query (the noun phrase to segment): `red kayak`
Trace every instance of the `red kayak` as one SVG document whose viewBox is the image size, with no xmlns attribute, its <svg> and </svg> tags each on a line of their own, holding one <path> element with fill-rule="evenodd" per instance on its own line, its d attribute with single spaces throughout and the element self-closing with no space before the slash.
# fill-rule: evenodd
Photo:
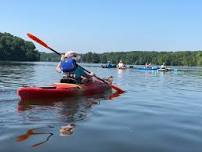
<svg viewBox="0 0 202 152">
<path fill-rule="evenodd" d="M 111 89 L 111 88 L 108 84 L 99 82 L 101 83 L 90 83 L 77 85 L 77 84 L 60 83 L 56 83 L 52 85 L 45 87 L 21 87 L 17 89 L 17 94 L 20 98 L 21 102 L 23 100 L 28 100 L 47 99 L 54 98 L 54 99 L 58 98 L 62 98 L 74 96 L 80 96 L 84 95 L 85 96 L 92 95 L 96 94 L 103 93 L 106 91 Z"/>
</svg>

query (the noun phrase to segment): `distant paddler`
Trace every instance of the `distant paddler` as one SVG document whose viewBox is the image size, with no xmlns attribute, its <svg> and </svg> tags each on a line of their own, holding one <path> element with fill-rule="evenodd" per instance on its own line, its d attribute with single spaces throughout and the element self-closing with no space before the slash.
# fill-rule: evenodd
<svg viewBox="0 0 202 152">
<path fill-rule="evenodd" d="M 164 62 L 160 67 L 159 70 L 160 71 L 164 72 L 171 71 L 172 71 L 172 69 L 167 67 Z"/>
<path fill-rule="evenodd" d="M 116 65 L 112 64 L 111 61 L 108 61 L 106 65 L 101 65 L 102 68 L 116 68 Z"/>
<path fill-rule="evenodd" d="M 152 68 L 152 64 L 151 63 L 147 64 L 149 63 L 145 63 L 145 68 Z"/>
<path fill-rule="evenodd" d="M 123 60 L 120 60 L 117 66 L 119 70 L 120 69 L 126 69 L 126 65 L 121 61 Z"/>
<path fill-rule="evenodd" d="M 166 68 L 165 63 L 163 63 L 160 67 L 160 69 L 166 69 L 167 67 Z"/>
</svg>

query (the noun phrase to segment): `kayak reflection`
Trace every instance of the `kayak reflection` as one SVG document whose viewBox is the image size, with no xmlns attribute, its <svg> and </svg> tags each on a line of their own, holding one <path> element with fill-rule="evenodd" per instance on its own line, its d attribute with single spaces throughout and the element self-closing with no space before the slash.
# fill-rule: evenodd
<svg viewBox="0 0 202 152">
<path fill-rule="evenodd" d="M 74 97 L 62 99 L 52 100 L 54 99 L 44 100 L 39 100 L 20 101 L 18 104 L 18 112 L 19 112 L 25 116 L 23 113 L 27 114 L 28 112 L 29 116 L 30 117 L 26 117 L 26 119 L 30 119 L 29 122 L 32 118 L 32 114 L 34 114 L 34 116 L 38 118 L 36 122 L 40 125 L 41 120 L 44 124 L 43 120 L 49 118 L 51 117 L 51 122 L 51 126 L 53 125 L 52 123 L 53 117 L 47 115 L 49 115 L 50 111 L 52 111 L 51 113 L 54 113 L 56 121 L 59 126 L 50 127 L 35 128 L 29 129 L 24 133 L 16 138 L 16 142 L 23 142 L 28 140 L 29 138 L 29 141 L 33 139 L 33 135 L 35 140 L 34 139 L 35 144 L 32 145 L 32 147 L 36 147 L 41 145 L 47 143 L 54 134 L 61 136 L 70 136 L 72 135 L 74 131 L 76 126 L 76 122 L 79 121 L 86 119 L 88 115 L 87 114 L 88 110 L 94 105 L 95 105 L 99 104 L 101 100 L 105 100 L 112 101 L 112 99 L 120 95 L 121 94 L 109 92 L 107 93 L 94 96 L 84 97 Z M 56 128 L 56 130 L 53 135 L 51 128 Z M 44 113 L 44 109 L 48 109 L 47 111 L 48 113 L 46 116 L 46 110 Z M 44 115 L 40 115 L 40 110 L 43 114 Z M 36 139 L 40 141 L 36 142 Z M 37 113 L 34 112 L 37 111 Z"/>
<path fill-rule="evenodd" d="M 45 143 L 48 142 L 52 135 L 53 136 L 54 134 L 50 132 L 45 132 L 45 131 L 43 132 L 39 131 L 43 128 L 36 128 L 34 129 L 28 129 L 26 133 L 23 134 L 16 137 L 16 142 L 22 142 L 27 140 L 32 136 L 39 135 L 43 137 L 41 138 L 44 138 L 45 135 L 45 139 L 43 139 L 44 140 L 38 142 L 38 143 L 33 144 L 32 147 L 36 147 Z M 48 127 L 52 128 L 51 126 Z"/>
<path fill-rule="evenodd" d="M 29 138 L 31 141 L 31 137 L 35 136 L 39 136 L 37 137 L 40 138 L 40 141 L 34 144 L 32 144 L 32 147 L 37 147 L 43 144 L 44 144 L 50 140 L 50 139 L 54 134 L 50 131 L 43 131 L 44 129 L 49 130 L 55 127 L 49 126 L 48 127 L 44 127 L 38 128 L 29 129 L 24 133 L 16 137 L 16 142 L 24 142 L 28 140 Z M 72 134 L 74 130 L 75 126 L 75 124 L 71 123 L 64 126 L 60 126 L 62 127 L 59 129 L 59 135 L 62 136 L 68 136 Z"/>
<path fill-rule="evenodd" d="M 18 112 L 31 109 L 32 108 L 36 106 L 34 105 L 41 106 L 54 106 L 60 104 L 58 103 L 64 104 L 68 106 L 73 104 L 73 105 L 77 104 L 81 102 L 85 102 L 81 104 L 88 104 L 88 106 L 91 106 L 93 104 L 97 104 L 97 101 L 104 99 L 107 100 L 111 100 L 115 98 L 116 97 L 120 96 L 123 93 L 115 92 L 114 92 L 110 90 L 102 94 L 98 94 L 89 96 L 81 96 L 73 97 L 59 98 L 39 99 L 21 100 L 18 103 L 18 104 L 17 108 Z M 88 102 L 91 101 L 93 102 Z"/>
</svg>

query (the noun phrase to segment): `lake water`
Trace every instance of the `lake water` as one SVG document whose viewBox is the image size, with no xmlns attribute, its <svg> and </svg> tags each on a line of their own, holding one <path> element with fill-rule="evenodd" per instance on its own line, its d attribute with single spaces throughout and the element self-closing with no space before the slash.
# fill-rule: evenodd
<svg viewBox="0 0 202 152">
<path fill-rule="evenodd" d="M 37 85 L 42 86 L 50 84 L 59 80 L 62 75 L 55 72 L 55 67 L 57 63 L 30 63 L 0 62 L 0 69 L 0 152 L 14 152 L 19 151 L 24 152 L 31 151 L 42 152 L 46 151 L 50 152 L 54 152 L 58 151 L 63 152 L 67 151 L 76 152 L 102 152 L 106 151 L 123 152 L 187 152 L 202 152 L 202 68 L 196 67 L 173 67 L 179 70 L 164 73 L 160 72 L 139 71 L 134 69 L 121 70 L 113 69 L 103 69 L 98 67 L 98 65 L 84 65 L 88 70 L 92 71 L 101 77 L 114 76 L 114 83 L 127 92 L 111 100 L 104 98 L 89 97 L 64 99 L 66 100 L 57 102 L 47 105 L 29 105 L 29 107 L 22 110 L 18 105 L 19 100 L 16 94 L 16 89 L 23 85 Z M 67 136 L 61 136 L 60 131 L 60 127 L 71 123 L 75 125 L 72 133 Z"/>
</svg>

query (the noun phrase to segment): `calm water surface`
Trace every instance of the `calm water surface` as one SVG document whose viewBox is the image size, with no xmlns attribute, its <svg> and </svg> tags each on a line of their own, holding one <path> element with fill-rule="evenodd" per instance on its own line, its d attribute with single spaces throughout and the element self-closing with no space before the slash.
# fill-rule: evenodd
<svg viewBox="0 0 202 152">
<path fill-rule="evenodd" d="M 85 65 L 83 66 L 92 71 L 101 77 L 106 77 L 112 75 L 116 84 L 126 91 L 126 93 L 112 100 L 102 97 L 69 98 L 62 101 L 54 102 L 48 105 L 30 105 L 27 107 L 19 108 L 18 103 L 19 101 L 16 95 L 16 89 L 23 85 L 38 85 L 43 86 L 58 81 L 61 75 L 55 72 L 55 65 L 58 63 L 10 63 L 0 62 L 0 152 L 14 152 L 19 151 L 24 152 L 28 151 L 45 152 L 43 151 L 53 152 L 58 151 L 63 152 L 67 151 L 76 152 L 95 152 L 114 151 L 119 152 L 128 151 L 149 152 L 153 151 L 158 152 L 202 152 L 202 69 L 198 67 L 174 67 L 180 70 L 165 73 L 159 72 L 137 71 L 139 70 L 129 69 L 121 71 L 116 69 L 102 69 L 94 65 Z M 59 131 L 60 127 L 68 124 L 71 123 L 75 125 L 73 132 L 67 136 L 61 136 Z"/>
</svg>

